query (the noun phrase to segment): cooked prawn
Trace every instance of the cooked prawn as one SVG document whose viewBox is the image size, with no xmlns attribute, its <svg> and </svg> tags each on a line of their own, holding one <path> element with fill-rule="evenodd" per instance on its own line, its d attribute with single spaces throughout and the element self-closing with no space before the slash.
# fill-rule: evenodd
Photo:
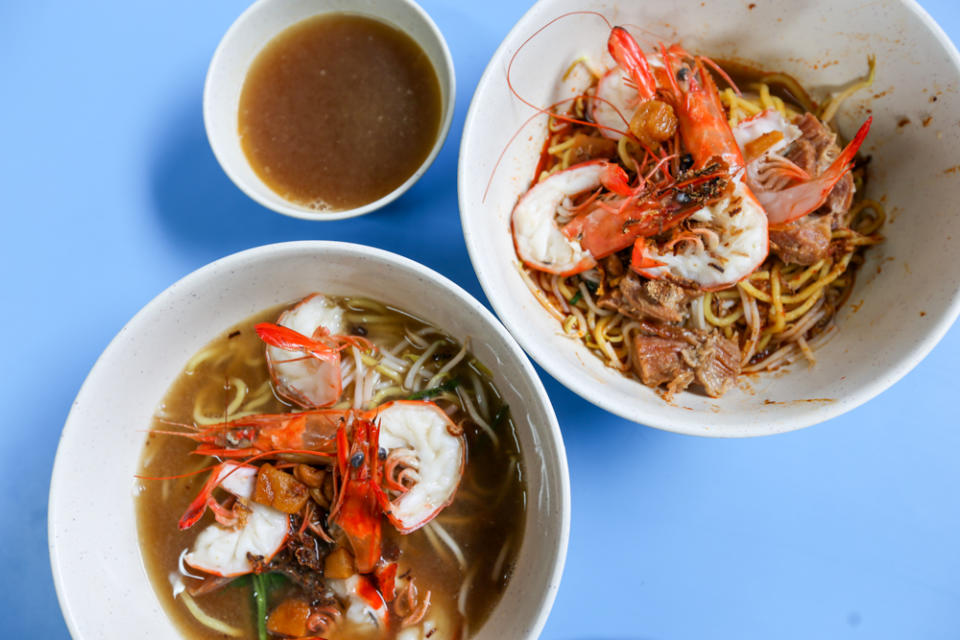
<svg viewBox="0 0 960 640">
<path fill-rule="evenodd" d="M 574 238 L 569 238 L 562 232 L 556 218 L 562 206 L 570 213 L 573 207 L 571 198 L 597 189 L 602 186 L 611 191 L 626 196 L 633 194 L 626 173 L 618 165 L 603 161 L 591 161 L 579 164 L 549 176 L 529 189 L 519 200 L 512 213 L 512 230 L 516 252 L 523 262 L 534 269 L 564 275 L 572 275 L 593 268 L 597 259 Z"/>
<path fill-rule="evenodd" d="M 340 353 L 345 346 L 356 345 L 364 349 L 371 349 L 372 345 L 362 337 L 342 335 L 346 329 L 343 317 L 344 309 L 321 294 L 314 293 L 281 314 L 276 324 L 260 323 L 256 328 L 258 334 L 267 345 L 267 362 L 276 391 L 281 396 L 305 408 L 317 408 L 331 405 L 339 398 L 342 388 Z"/>
<path fill-rule="evenodd" d="M 608 50 L 618 65 L 607 71 L 598 81 L 591 105 L 591 116 L 598 125 L 602 135 L 616 140 L 621 137 L 620 131 L 630 122 L 639 105 L 643 102 L 654 98 L 657 85 L 650 63 L 633 36 L 622 27 L 614 26 L 608 39 Z"/>
<path fill-rule="evenodd" d="M 854 157 L 869 131 L 872 121 L 871 116 L 861 126 L 851 141 L 829 167 L 816 177 L 780 190 L 761 190 L 757 192 L 757 198 L 762 204 L 771 225 L 785 225 L 814 211 L 824 204 L 834 187 L 844 175 L 852 169 Z"/>
<path fill-rule="evenodd" d="M 373 411 L 380 426 L 380 443 L 387 451 L 387 461 L 399 451 L 404 459 L 399 462 L 400 466 L 415 471 L 410 484 L 394 483 L 400 495 L 392 500 L 387 516 L 401 533 L 410 533 L 425 525 L 452 502 L 461 477 L 466 459 L 466 450 L 462 432 L 439 406 L 432 403 L 416 401 L 393 401 Z"/>
<path fill-rule="evenodd" d="M 774 109 L 768 109 L 742 121 L 733 130 L 735 138 L 747 161 L 746 181 L 764 208 L 770 225 L 785 225 L 816 210 L 826 201 L 837 182 L 851 169 L 854 157 L 866 136 L 872 123 L 872 117 L 867 119 L 851 141 L 821 174 L 812 178 L 780 153 L 791 143 L 800 137 L 800 130 Z"/>
<path fill-rule="evenodd" d="M 218 465 L 180 521 L 180 529 L 189 528 L 198 521 L 207 507 L 212 507 L 218 521 L 210 524 L 197 536 L 192 549 L 183 558 L 184 562 L 192 567 L 216 576 L 229 577 L 250 573 L 255 568 L 248 557 L 259 556 L 268 561 L 284 546 L 288 535 L 289 516 L 272 508 L 252 501 L 257 468 L 228 461 Z M 232 494 L 237 500 L 232 510 L 226 510 L 213 498 L 212 491 L 218 486 Z"/>
<path fill-rule="evenodd" d="M 675 228 L 671 238 L 659 243 L 652 238 L 640 238 L 635 242 L 631 267 L 648 278 L 667 278 L 704 290 L 721 289 L 732 285 L 749 275 L 766 258 L 768 251 L 767 218 L 763 208 L 744 181 L 744 159 L 729 125 L 715 84 L 702 58 L 691 56 L 675 45 L 663 51 L 663 58 L 668 71 L 682 139 L 693 160 L 693 167 L 701 169 L 716 165 L 730 178 L 728 194 L 720 200 L 703 207 L 689 216 L 688 229 Z M 709 233 L 712 242 L 682 241 L 701 228 Z"/>
</svg>

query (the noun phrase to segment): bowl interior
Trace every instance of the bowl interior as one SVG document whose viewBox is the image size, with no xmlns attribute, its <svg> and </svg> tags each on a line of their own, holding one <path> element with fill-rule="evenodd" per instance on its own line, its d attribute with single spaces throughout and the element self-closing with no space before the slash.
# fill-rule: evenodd
<svg viewBox="0 0 960 640">
<path fill-rule="evenodd" d="M 430 166 L 443 144 L 451 123 L 455 96 L 455 82 L 453 62 L 442 35 L 429 16 L 413 0 L 258 0 L 237 19 L 224 36 L 213 57 L 208 71 L 204 93 L 204 119 L 208 138 L 215 155 L 226 173 L 240 189 L 260 204 L 285 215 L 312 220 L 334 220 L 357 216 L 377 209 L 396 199 L 418 180 Z M 442 116 L 435 143 L 424 162 L 406 181 L 390 193 L 375 201 L 349 210 L 322 212 L 285 200 L 268 187 L 252 169 L 242 149 L 238 133 L 238 108 L 241 91 L 250 65 L 266 44 L 285 29 L 307 18 L 326 13 L 336 12 L 367 16 L 389 24 L 409 35 L 424 49 L 436 71 L 441 90 Z"/>
<path fill-rule="evenodd" d="M 960 107 L 960 57 L 945 35 L 914 2 L 887 0 L 866 4 L 807 2 L 784 13 L 778 5 L 691 0 L 668 3 L 612 3 L 595 1 L 543 0 L 522 19 L 497 51 L 478 87 L 466 123 L 460 158 L 460 205 L 466 243 L 483 288 L 504 323 L 535 360 L 568 387 L 603 408 L 637 422 L 684 433 L 723 436 L 761 435 L 807 426 L 849 410 L 882 391 L 912 368 L 943 335 L 960 310 L 960 265 L 950 259 L 960 240 L 960 219 L 953 211 L 960 192 L 960 172 L 953 150 L 960 140 L 954 117 Z M 519 195 L 528 188 L 545 136 L 546 117 L 535 117 L 511 143 L 512 137 L 535 112 L 512 94 L 506 82 L 507 63 L 525 40 L 556 17 L 580 9 L 601 12 L 612 24 L 643 25 L 633 31 L 646 46 L 679 41 L 688 50 L 715 58 L 747 60 L 762 68 L 790 72 L 819 99 L 867 72 L 867 55 L 878 56 L 875 85 L 845 102 L 836 120 L 840 130 L 850 136 L 869 114 L 874 122 L 862 152 L 872 156 L 867 196 L 882 202 L 888 213 L 885 243 L 869 251 L 851 298 L 838 316 L 839 331 L 816 353 L 817 365 L 796 364 L 772 374 L 749 378 L 718 400 L 684 392 L 668 405 L 650 389 L 606 367 L 578 342 L 561 336 L 556 321 L 538 304 L 520 277 L 508 220 Z M 558 19 L 529 41 L 516 56 L 511 77 L 514 88 L 529 102 L 545 107 L 572 94 L 556 82 L 573 61 L 584 55 L 611 67 L 605 44 L 610 29 L 598 16 L 579 14 Z"/>
<path fill-rule="evenodd" d="M 470 335 L 475 355 L 493 372 L 495 384 L 512 407 L 525 463 L 528 501 L 524 538 L 513 576 L 501 601 L 475 638 L 536 637 L 552 604 L 565 557 L 569 519 L 569 491 L 566 460 L 554 412 L 530 363 L 502 326 L 475 300 L 451 282 L 416 263 L 387 252 L 342 243 L 304 242 L 263 247 L 225 258 L 191 274 L 162 293 L 127 324 L 101 356 L 78 395 L 62 435 L 51 485 L 49 532 L 53 573 L 64 615 L 74 638 L 125 638 L 133 627 L 142 638 L 180 638 L 158 602 L 141 561 L 134 511 L 135 475 L 146 432 L 159 402 L 188 359 L 217 334 L 262 309 L 294 300 L 314 291 L 368 296 L 408 310 L 463 340 Z M 415 309 L 410 300 L 429 300 L 431 304 Z"/>
</svg>

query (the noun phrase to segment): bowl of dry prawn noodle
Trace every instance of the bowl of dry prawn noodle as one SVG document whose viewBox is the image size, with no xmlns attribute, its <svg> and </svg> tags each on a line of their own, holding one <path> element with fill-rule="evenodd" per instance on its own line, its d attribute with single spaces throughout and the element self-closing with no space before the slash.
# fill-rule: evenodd
<svg viewBox="0 0 960 640">
<path fill-rule="evenodd" d="M 337 242 L 298 242 L 261 247 L 224 258 L 193 273 L 163 292 L 126 325 L 95 365 L 76 400 L 62 435 L 52 480 L 49 515 L 51 562 L 62 609 L 74 638 L 400 639 L 535 638 L 544 624 L 559 583 L 569 531 L 569 486 L 565 454 L 555 415 L 529 360 L 494 316 L 455 284 L 417 263 L 380 250 Z"/>
<path fill-rule="evenodd" d="M 459 192 L 464 235 L 476 272 L 496 312 L 524 348 L 553 376 L 592 403 L 630 420 L 667 430 L 707 436 L 751 436 L 787 431 L 820 422 L 856 407 L 897 381 L 931 350 L 960 312 L 960 265 L 947 257 L 956 254 L 960 220 L 954 213 L 960 182 L 954 155 L 960 133 L 950 119 L 960 106 L 957 50 L 915 2 L 890 0 L 860 5 L 813 1 L 792 5 L 683 0 L 677 3 L 538 2 L 518 23 L 495 54 L 476 91 L 465 125 L 460 157 Z"/>
</svg>

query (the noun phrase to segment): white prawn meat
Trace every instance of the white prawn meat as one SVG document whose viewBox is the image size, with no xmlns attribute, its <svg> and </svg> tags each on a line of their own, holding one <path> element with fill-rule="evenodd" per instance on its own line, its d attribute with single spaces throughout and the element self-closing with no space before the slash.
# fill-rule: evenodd
<svg viewBox="0 0 960 640">
<path fill-rule="evenodd" d="M 339 352 L 332 354 L 327 360 L 306 356 L 299 352 L 268 345 L 266 352 L 268 365 L 277 393 L 306 408 L 318 408 L 331 405 L 338 399 L 342 390 L 342 383 Z M 315 293 L 305 298 L 296 305 L 281 314 L 276 323 L 309 338 L 317 337 L 318 331 L 326 335 L 341 335 L 345 329 L 344 308 L 320 294 Z"/>
<path fill-rule="evenodd" d="M 430 402 L 408 401 L 394 401 L 375 410 L 380 427 L 379 445 L 388 451 L 385 463 L 385 477 L 388 488 L 392 487 L 400 492 L 399 497 L 393 499 L 387 515 L 393 525 L 402 533 L 410 533 L 426 524 L 453 500 L 462 475 L 466 457 L 464 439 L 461 431 L 438 406 Z"/>
<path fill-rule="evenodd" d="M 213 575 L 226 577 L 246 574 L 254 570 L 248 555 L 263 557 L 266 562 L 282 548 L 288 535 L 289 517 L 278 510 L 251 501 L 255 484 L 257 471 L 256 467 L 225 461 L 215 472 L 212 487 L 218 485 L 242 501 L 243 509 L 247 511 L 233 526 L 224 526 L 218 522 L 210 524 L 198 535 L 191 550 L 182 557 L 187 565 Z"/>
</svg>

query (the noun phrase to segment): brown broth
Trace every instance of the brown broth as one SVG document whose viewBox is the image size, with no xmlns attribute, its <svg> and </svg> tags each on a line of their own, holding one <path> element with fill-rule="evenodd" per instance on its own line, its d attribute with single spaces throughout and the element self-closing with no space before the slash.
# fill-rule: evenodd
<svg viewBox="0 0 960 640">
<path fill-rule="evenodd" d="M 357 15 L 327 13 L 293 25 L 271 40 L 251 64 L 239 101 L 239 131 L 242 147 L 254 171 L 269 187 L 285 199 L 323 211 L 348 209 L 368 204 L 388 194 L 409 178 L 429 155 L 438 134 L 442 110 L 441 91 L 436 73 L 425 51 L 407 34 L 377 20 Z"/>
<path fill-rule="evenodd" d="M 384 520 L 385 545 L 394 544 L 400 548 L 400 560 L 413 570 L 420 587 L 433 590 L 432 605 L 450 611 L 458 630 L 445 634 L 437 633 L 433 638 L 461 638 L 464 622 L 469 635 L 478 630 L 499 599 L 513 571 L 513 564 L 522 539 L 526 504 L 522 464 L 512 420 L 507 411 L 497 430 L 501 443 L 497 450 L 479 429 L 466 427 L 467 461 L 455 500 L 436 519 L 457 541 L 468 562 L 467 571 L 461 570 L 449 549 L 435 550 L 423 529 L 401 536 Z M 173 598 L 170 576 L 178 573 L 178 557 L 213 520 L 209 513 L 194 527 L 181 533 L 176 523 L 207 478 L 206 472 L 174 480 L 141 480 L 136 505 L 139 537 L 143 560 L 161 604 L 185 638 L 192 640 L 210 640 L 227 637 L 200 624 L 184 605 L 181 598 Z M 235 392 L 228 385 L 233 378 L 244 380 L 251 394 L 269 382 L 263 347 L 252 328 L 258 322 L 275 320 L 282 307 L 253 316 L 219 336 L 200 352 L 213 354 L 179 375 L 161 403 L 154 428 L 170 430 L 170 423 L 193 424 L 195 406 L 205 406 L 204 414 L 216 414 L 228 405 Z M 161 434 L 149 434 L 144 448 L 139 474 L 148 477 L 165 477 L 187 473 L 215 464 L 218 460 L 190 455 L 196 444 L 189 440 Z M 198 606 L 208 614 L 244 631 L 243 639 L 257 638 L 250 586 L 244 583 L 194 598 Z M 369 306 L 353 306 L 350 299 L 339 299 L 351 312 L 347 313 L 353 332 L 362 327 L 374 344 L 392 344 L 402 333 L 403 324 L 415 332 L 428 326 L 396 309 L 370 311 Z M 457 593 L 471 571 L 471 585 L 464 619 L 457 611 Z M 272 395 L 256 411 L 266 413 L 286 413 L 293 409 Z M 497 390 L 482 372 L 480 378 L 491 407 L 502 407 Z M 464 359 L 450 374 L 464 378 L 481 369 Z M 451 340 L 437 351 L 438 355 L 454 353 L 461 347 Z M 492 571 L 506 543 L 510 543 L 499 572 Z M 344 634 L 332 633 L 323 635 L 331 640 L 346 638 Z M 484 506 L 500 501 L 496 510 Z M 393 633 L 370 638 L 393 638 Z M 270 608 L 280 601 L 279 597 L 269 603 Z M 380 324 L 385 316 L 391 324 Z"/>
</svg>

